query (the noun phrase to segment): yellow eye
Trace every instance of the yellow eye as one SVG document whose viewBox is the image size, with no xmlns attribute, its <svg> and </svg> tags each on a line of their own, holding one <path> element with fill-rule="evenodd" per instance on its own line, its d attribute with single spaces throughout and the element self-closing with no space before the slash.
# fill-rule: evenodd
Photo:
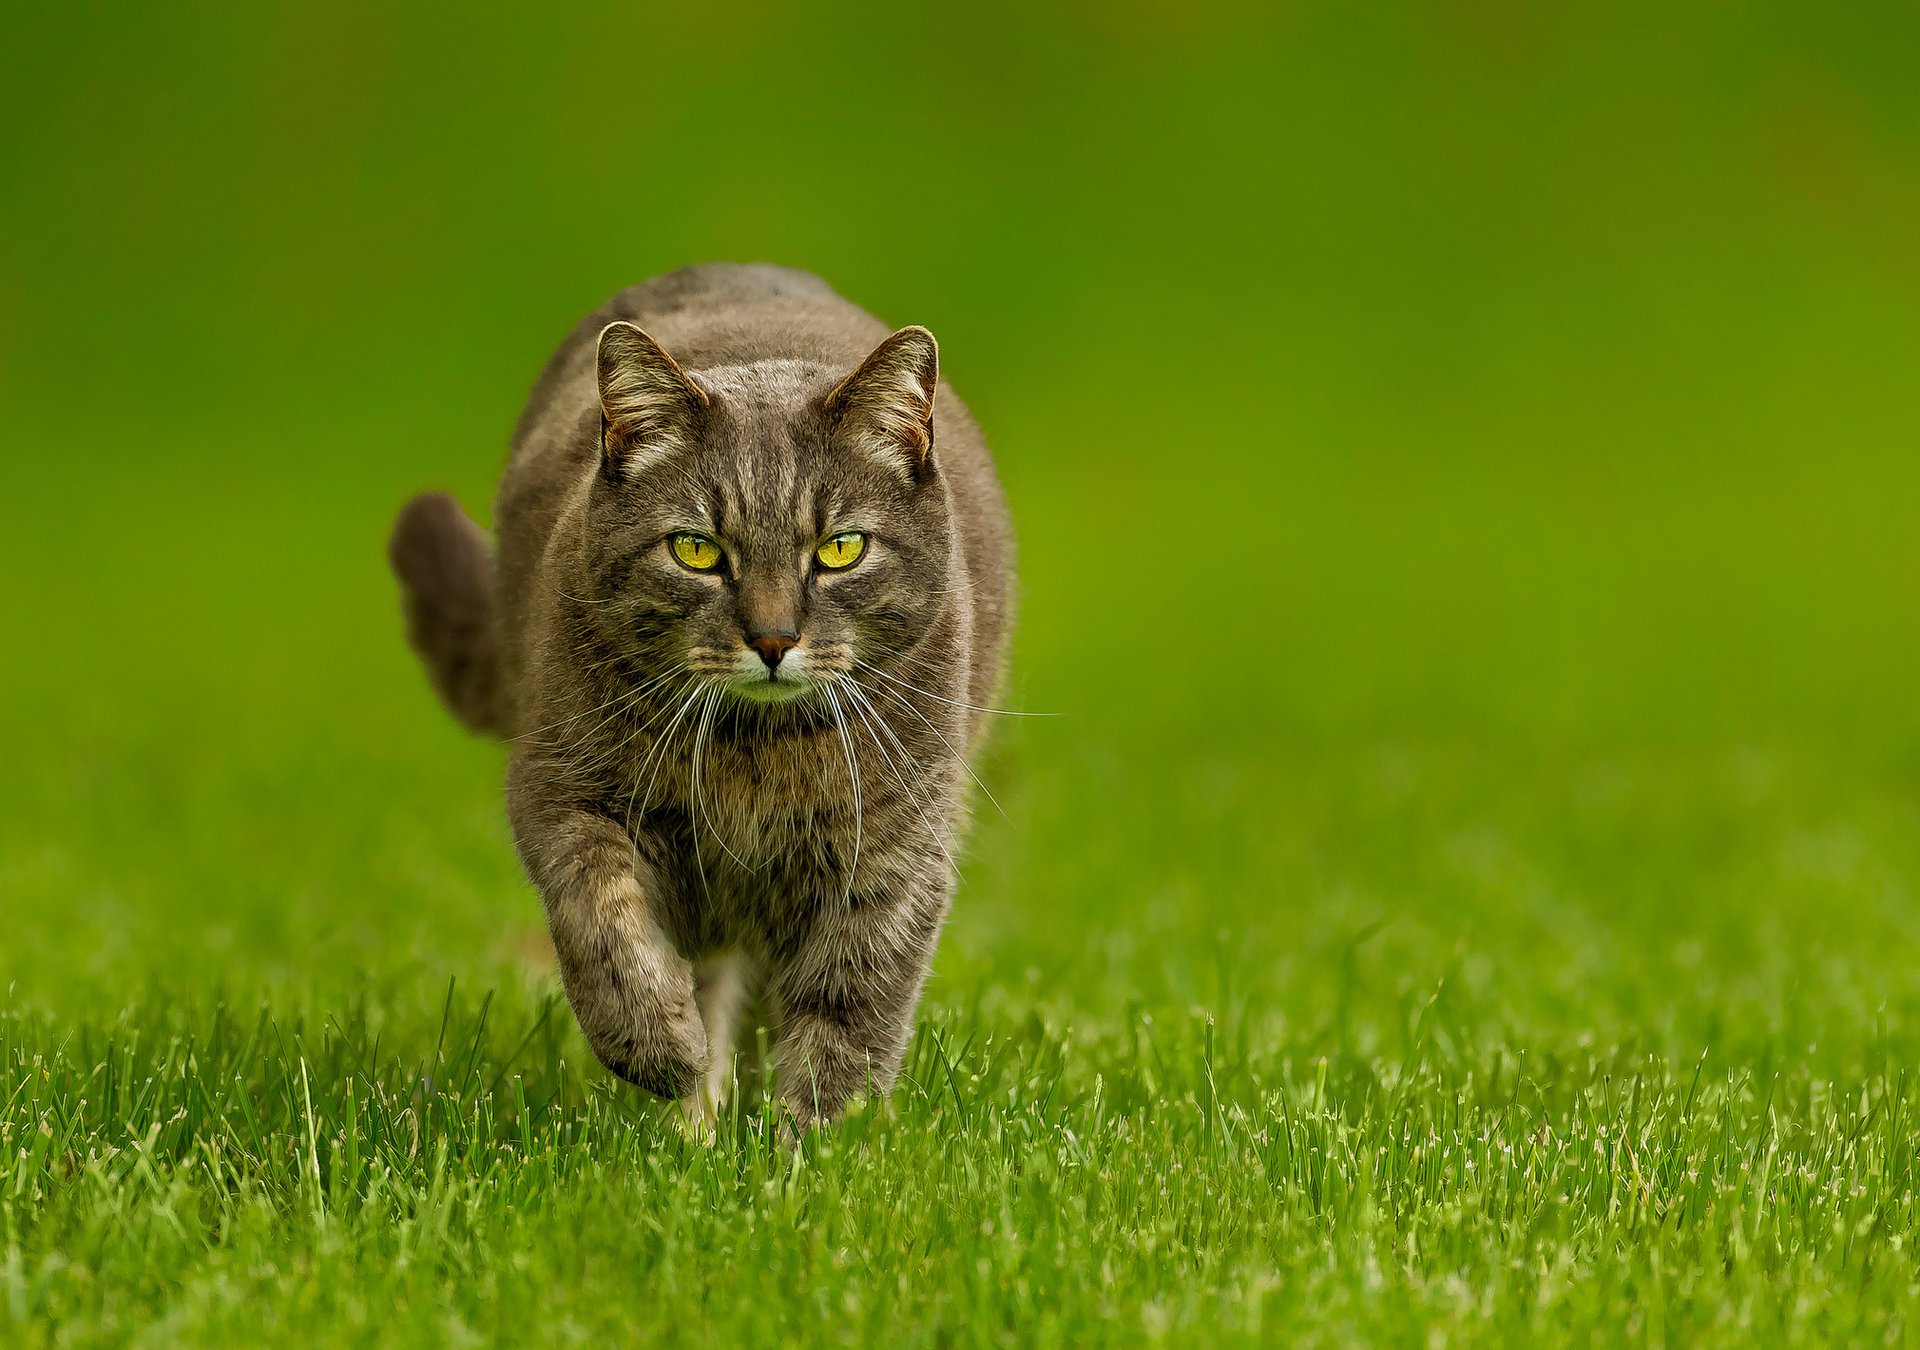
<svg viewBox="0 0 1920 1350">
<path fill-rule="evenodd" d="M 704 572 L 713 570 L 720 562 L 722 555 L 718 546 L 710 539 L 699 534 L 682 533 L 671 536 L 670 547 L 675 558 L 683 565 L 692 570 Z"/>
<path fill-rule="evenodd" d="M 859 533 L 845 533 L 833 537 L 820 545 L 816 552 L 816 558 L 822 567 L 829 570 L 840 570 L 851 566 L 861 558 L 866 548 L 866 535 Z"/>
</svg>

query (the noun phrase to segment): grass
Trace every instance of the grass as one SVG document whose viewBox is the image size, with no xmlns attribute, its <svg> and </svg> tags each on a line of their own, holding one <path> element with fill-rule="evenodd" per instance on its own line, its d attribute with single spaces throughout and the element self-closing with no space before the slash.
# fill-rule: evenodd
<svg viewBox="0 0 1920 1350">
<path fill-rule="evenodd" d="M 1899 1335 L 1913 1310 L 1914 1112 L 1904 1071 L 1889 1065 L 1843 1085 L 1792 1068 L 1755 1078 L 1610 1047 L 1533 1060 L 1452 1045 L 1431 1002 L 1415 1016 L 1404 1058 L 1326 1054 L 1296 1062 L 1232 1046 L 1232 1025 L 1144 1016 L 1063 1039 L 1007 1012 L 936 1017 L 917 1045 L 894 1110 L 859 1115 L 797 1156 L 769 1143 L 770 1121 L 745 1110 L 705 1149 L 575 1069 L 549 1003 L 495 1032 L 505 1011 L 453 998 L 436 1033 L 430 1014 L 376 1032 L 362 1007 L 321 1023 L 203 1009 L 121 1023 L 67 1045 L 24 1018 L 5 1026 L 17 1161 L 9 1170 L 9 1225 L 35 1211 L 3 1268 L 7 1308 L 80 1341 L 128 1336 L 185 1340 L 669 1339 L 699 1331 L 750 1344 L 823 1341 L 1079 1343 L 1089 1336 L 1238 1340 L 1414 1340 L 1429 1332 L 1526 1337 L 1608 1328 L 1623 1338 L 1867 1340 Z"/>
<path fill-rule="evenodd" d="M 729 1342 L 756 1344 L 1832 1344 L 1915 1339 L 1920 971 L 1919 493 L 1913 15 L 1878 6 L 992 6 L 973 28 L 913 6 L 859 19 L 750 5 L 722 42 L 704 11 L 532 11 L 462 22 L 348 2 L 197 18 L 176 6 L 22 10 L 0 38 L 0 118 L 12 138 L 0 216 L 0 1345 Z M 926 322 L 997 449 L 1021 534 L 1022 608 L 1010 703 L 1061 714 L 999 725 L 981 769 L 1007 814 L 982 809 L 905 1078 L 891 1098 L 787 1153 L 750 1091 L 711 1149 L 594 1066 L 566 1012 L 500 814 L 498 752 L 450 726 L 403 649 L 380 545 L 399 501 L 435 484 L 482 508 L 524 386 L 566 325 L 620 283 L 710 256 L 807 264 L 892 320 Z"/>
<path fill-rule="evenodd" d="M 750 1092 L 711 1150 L 685 1141 L 670 1111 L 608 1083 L 557 999 L 498 813 L 495 755 L 439 718 L 399 649 L 375 550 L 251 663 L 248 587 L 219 588 L 169 661 L 102 669 L 69 691 L 73 720 L 22 725 L 13 752 L 37 772 L 4 821 L 11 991 L 0 1025 L 0 1308 L 10 1341 L 671 1340 L 697 1331 L 744 1343 L 1402 1342 L 1489 1337 L 1730 1343 L 1902 1339 L 1914 1323 L 1916 1210 L 1915 743 L 1899 700 L 1846 704 L 1817 653 L 1718 687 L 1730 664 L 1694 686 L 1625 635 L 1647 609 L 1587 607 L 1529 622 L 1532 589 L 1486 583 L 1459 626 L 1404 625 L 1377 664 L 1367 615 L 1420 581 L 1396 554 L 1341 568 L 1350 533 L 1301 530 L 1302 569 L 1344 578 L 1291 612 L 1296 655 L 1194 684 L 1177 671 L 1089 686 L 1069 654 L 1103 581 L 1032 548 L 1019 703 L 1066 714 L 1001 725 L 985 768 L 1008 817 L 985 811 L 904 1083 L 891 1099 L 788 1154 Z M 1704 646 L 1732 651 L 1769 628 L 1726 593 Z M 1547 528 L 1535 560 L 1564 574 L 1580 563 L 1578 534 Z M 1768 624 L 1823 617 L 1782 579 Z M 354 488 L 312 506 L 348 522 L 375 512 Z M 1590 661 L 1549 679 L 1572 629 Z M 1228 627 L 1203 601 L 1182 619 L 1204 633 Z M 1441 675 L 1455 661 L 1497 673 L 1476 686 Z M 1178 611 L 1172 578 L 1147 585 L 1147 601 Z M 366 652 L 354 677 L 325 662 L 332 650 Z M 230 525 L 223 548 L 248 556 L 248 527 Z M 183 514 L 238 519 L 219 497 Z"/>
</svg>

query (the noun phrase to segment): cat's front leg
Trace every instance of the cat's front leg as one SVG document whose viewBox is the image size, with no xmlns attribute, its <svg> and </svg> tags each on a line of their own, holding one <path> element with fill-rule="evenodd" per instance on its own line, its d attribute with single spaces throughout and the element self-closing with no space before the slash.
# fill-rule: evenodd
<svg viewBox="0 0 1920 1350">
<path fill-rule="evenodd" d="M 864 898 L 856 893 L 850 906 L 837 895 L 828 902 L 797 948 L 788 954 L 774 974 L 771 991 L 779 1025 L 775 1042 L 779 1098 L 801 1128 L 836 1118 L 851 1100 L 870 1090 L 877 1096 L 891 1089 L 910 1039 L 920 994 L 950 898 L 950 881 L 942 870 L 904 886 L 895 894 Z"/>
<path fill-rule="evenodd" d="M 697 1091 L 708 1066 L 708 1042 L 695 998 L 693 970 L 661 928 L 655 909 L 663 892 L 653 871 L 619 823 L 589 810 L 554 806 L 518 784 L 510 794 L 510 818 L 522 859 L 543 900 L 567 998 L 590 1047 L 609 1071 L 662 1097 L 685 1097 Z"/>
</svg>

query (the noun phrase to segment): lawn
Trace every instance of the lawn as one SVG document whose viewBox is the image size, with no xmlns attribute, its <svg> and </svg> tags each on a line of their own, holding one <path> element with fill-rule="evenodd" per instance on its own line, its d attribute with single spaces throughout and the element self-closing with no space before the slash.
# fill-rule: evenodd
<svg viewBox="0 0 1920 1350">
<path fill-rule="evenodd" d="M 1537 20 L 1406 3 L 1377 11 L 1037 16 L 1014 47 L 911 16 L 859 28 L 868 89 L 813 82 L 838 40 L 808 18 L 766 11 L 724 74 L 682 61 L 659 73 L 672 143 L 633 149 L 648 172 L 601 183 L 593 104 L 630 43 L 696 36 L 690 20 L 518 19 L 449 34 L 446 68 L 406 60 L 439 34 L 424 18 L 268 10 L 209 36 L 163 16 L 40 15 L 0 111 L 25 131 L 0 203 L 0 726 L 0 1343 L 43 1344 L 682 1343 L 924 1345 L 1902 1342 L 1920 1333 L 1920 530 L 1920 346 L 1920 129 L 1909 18 L 1781 7 L 1748 19 L 1642 11 L 1634 34 L 1574 10 Z M 407 656 L 380 550 L 393 510 L 416 487 L 448 486 L 482 515 L 517 403 L 550 344 L 606 290 L 682 261 L 757 256 L 813 267 L 891 320 L 927 322 L 998 452 L 1021 536 L 1022 608 L 1007 708 L 980 765 L 989 787 L 902 1085 L 795 1151 L 782 1147 L 751 1083 L 710 1148 L 596 1066 L 570 1019 L 500 812 L 500 753 L 451 725 Z M 898 183 L 927 219 L 895 229 L 806 167 L 822 145 L 856 146 L 843 171 Z M 1003 82 L 990 97 L 963 67 L 992 58 Z M 910 74 L 934 46 L 959 68 Z"/>
</svg>

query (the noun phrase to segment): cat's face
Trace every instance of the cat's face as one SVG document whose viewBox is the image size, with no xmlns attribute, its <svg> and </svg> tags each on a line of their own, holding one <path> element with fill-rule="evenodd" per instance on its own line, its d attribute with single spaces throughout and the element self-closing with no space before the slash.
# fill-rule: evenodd
<svg viewBox="0 0 1920 1350">
<path fill-rule="evenodd" d="M 896 333 L 854 373 L 784 360 L 686 375 L 641 330 L 618 323 L 601 335 L 600 382 L 607 429 L 601 472 L 592 485 L 586 537 L 584 610 L 604 640 L 626 656 L 637 677 L 658 681 L 663 702 L 705 687 L 766 707 L 821 699 L 840 677 L 861 681 L 861 665 L 886 669 L 925 635 L 949 592 L 953 537 L 949 498 L 931 455 L 930 433 L 937 358 L 931 336 L 916 328 Z"/>
</svg>

